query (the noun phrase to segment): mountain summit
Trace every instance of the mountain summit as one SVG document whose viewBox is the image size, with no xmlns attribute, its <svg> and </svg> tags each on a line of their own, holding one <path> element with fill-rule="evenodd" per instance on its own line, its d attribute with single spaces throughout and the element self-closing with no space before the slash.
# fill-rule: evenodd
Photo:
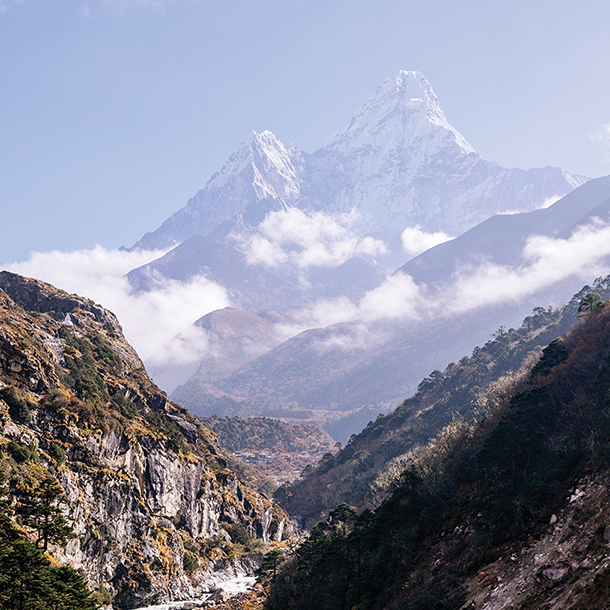
<svg viewBox="0 0 610 610">
<path fill-rule="evenodd" d="M 322 147 L 344 152 L 348 150 L 378 150 L 397 149 L 417 151 L 421 146 L 423 140 L 431 142 L 434 146 L 427 146 L 427 154 L 439 152 L 443 148 L 457 146 L 464 154 L 475 153 L 474 148 L 448 123 L 435 94 L 426 78 L 419 72 L 400 71 L 395 77 L 388 78 L 375 91 L 355 115 L 348 126 L 328 140 Z"/>
<path fill-rule="evenodd" d="M 249 135 L 229 158 L 223 168 L 179 211 L 166 220 L 156 231 L 147 234 L 133 246 L 143 248 L 166 247 L 177 244 L 194 235 L 203 235 L 233 245 L 259 225 L 269 213 L 297 208 L 307 213 L 320 212 L 334 218 L 342 214 L 351 213 L 350 229 L 359 239 L 370 235 L 387 243 L 389 252 L 384 261 L 387 266 L 399 266 L 407 257 L 402 249 L 401 235 L 406 228 L 418 226 L 420 230 L 458 235 L 490 216 L 507 210 L 528 211 L 539 208 L 546 202 L 566 194 L 587 180 L 552 167 L 531 170 L 507 169 L 482 159 L 460 133 L 449 124 L 429 83 L 421 73 L 402 71 L 384 81 L 356 113 L 347 127 L 330 138 L 313 154 L 301 152 L 293 145 L 284 145 L 269 131 Z"/>
</svg>

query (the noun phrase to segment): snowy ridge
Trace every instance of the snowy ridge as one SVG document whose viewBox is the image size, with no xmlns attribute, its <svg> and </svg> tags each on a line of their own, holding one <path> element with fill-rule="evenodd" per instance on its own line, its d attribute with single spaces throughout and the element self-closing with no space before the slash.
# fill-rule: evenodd
<svg viewBox="0 0 610 610">
<path fill-rule="evenodd" d="M 298 199 L 301 180 L 294 164 L 302 163 L 302 154 L 294 147 L 285 147 L 270 130 L 258 134 L 253 131 L 231 155 L 221 170 L 210 178 L 205 187 L 189 200 L 186 206 L 171 216 L 155 232 L 146 234 L 134 247 L 151 248 L 158 243 L 164 247 L 180 243 L 194 235 L 208 235 L 213 229 L 239 215 L 249 211 L 251 216 L 263 218 L 266 212 L 272 209 L 285 209 Z M 257 208 L 261 200 L 266 202 L 265 210 L 261 213 Z"/>
<path fill-rule="evenodd" d="M 297 207 L 308 212 L 316 211 L 332 216 L 351 214 L 356 220 L 349 227 L 359 239 L 369 236 L 382 239 L 388 244 L 389 254 L 383 264 L 390 267 L 405 263 L 400 236 L 404 229 L 418 225 L 425 231 L 459 235 L 492 215 L 509 211 L 532 211 L 566 194 L 588 179 L 551 167 L 530 170 L 506 169 L 480 158 L 463 136 L 449 124 L 430 85 L 421 73 L 402 71 L 383 82 L 356 113 L 347 127 L 336 134 L 313 154 L 302 153 L 294 145 L 285 145 L 271 132 L 251 133 L 201 191 L 153 233 L 148 233 L 134 246 L 143 248 L 164 247 L 181 242 L 196 234 L 234 245 L 241 235 L 251 233 L 269 213 Z"/>
<path fill-rule="evenodd" d="M 421 72 L 412 72 L 400 71 L 397 75 L 384 81 L 353 117 L 348 127 L 325 142 L 322 148 L 332 148 L 345 154 L 357 150 L 399 148 L 406 149 L 419 147 L 422 142 L 427 142 L 427 155 L 436 154 L 444 147 L 454 143 L 466 154 L 475 153 L 474 149 L 459 132 L 448 123 L 432 88 Z"/>
<path fill-rule="evenodd" d="M 208 191 L 221 190 L 232 185 L 235 175 L 241 176 L 247 184 L 251 183 L 258 199 L 269 197 L 279 199 L 287 202 L 293 199 L 298 195 L 300 181 L 293 164 L 293 152 L 283 145 L 271 131 L 265 131 L 259 134 L 253 131 L 251 135 L 245 139 L 230 157 L 220 173 L 214 175 L 208 182 L 204 190 Z M 198 197 L 198 193 L 192 201 Z M 241 210 L 237 209 L 234 213 Z"/>
</svg>

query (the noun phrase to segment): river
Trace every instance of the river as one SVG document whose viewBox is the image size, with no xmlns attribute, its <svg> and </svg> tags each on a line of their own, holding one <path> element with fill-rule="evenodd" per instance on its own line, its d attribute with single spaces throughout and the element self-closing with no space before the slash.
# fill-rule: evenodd
<svg viewBox="0 0 610 610">
<path fill-rule="evenodd" d="M 241 593 L 246 592 L 254 586 L 256 579 L 253 577 L 242 576 L 228 579 L 219 583 L 217 588 L 222 589 L 230 595 L 235 595 Z M 172 602 L 139 608 L 136 610 L 177 610 L 183 608 L 185 604 L 192 603 L 199 604 L 209 598 L 212 594 L 211 593 L 202 596 L 197 599 L 185 600 Z"/>
</svg>

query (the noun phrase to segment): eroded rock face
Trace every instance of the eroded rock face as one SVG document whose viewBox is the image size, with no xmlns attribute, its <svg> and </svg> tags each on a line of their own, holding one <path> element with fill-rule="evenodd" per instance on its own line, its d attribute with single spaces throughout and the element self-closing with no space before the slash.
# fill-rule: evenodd
<svg viewBox="0 0 610 610">
<path fill-rule="evenodd" d="M 1 466 L 14 486 L 19 479 L 34 482 L 44 475 L 57 477 L 67 497 L 66 510 L 77 536 L 63 549 L 52 546 L 51 551 L 59 561 L 83 571 L 93 588 L 103 587 L 112 594 L 114 608 L 126 608 L 199 595 L 218 581 L 223 571 L 232 576 L 248 573 L 255 559 L 237 559 L 229 532 L 234 526 L 265 542 L 283 538 L 289 519 L 264 496 L 252 490 L 226 467 L 214 435 L 184 409 L 166 398 L 148 378 L 137 355 L 125 340 L 114 315 L 91 303 L 56 290 L 40 282 L 1 272 L 0 285 L 0 388 L 13 385 L 28 404 L 28 412 L 17 417 L 8 403 L 0 399 L 0 448 L 11 442 L 34 449 L 33 460 L 18 463 L 6 451 Z M 68 310 L 74 327 L 62 326 Z"/>
<path fill-rule="evenodd" d="M 173 598 L 177 596 L 192 597 L 208 588 L 208 574 L 218 567 L 218 562 L 198 556 L 198 568 L 190 578 L 183 570 L 185 544 L 199 547 L 222 537 L 222 524 L 241 523 L 254 535 L 266 541 L 281 539 L 285 525 L 265 498 L 248 490 L 230 473 L 213 473 L 204 460 L 177 456 L 160 441 L 134 442 L 112 432 L 107 437 L 80 438 L 76 435 L 63 439 L 74 447 L 72 453 L 79 458 L 60 470 L 58 477 L 67 495 L 78 538 L 69 544 L 64 555 L 72 566 L 83 569 L 93 583 L 103 583 L 115 593 L 115 603 L 127 606 Z"/>
</svg>

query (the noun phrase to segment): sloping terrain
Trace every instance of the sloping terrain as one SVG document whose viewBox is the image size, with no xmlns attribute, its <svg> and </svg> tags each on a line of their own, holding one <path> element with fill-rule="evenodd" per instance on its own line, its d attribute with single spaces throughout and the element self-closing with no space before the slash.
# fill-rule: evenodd
<svg viewBox="0 0 610 610">
<path fill-rule="evenodd" d="M 8 484 L 10 502 L 19 501 L 24 489 L 37 489 L 45 478 L 59 483 L 65 495 L 64 513 L 75 531 L 65 548 L 52 544 L 48 550 L 60 562 L 83 571 L 90 585 L 112 597 L 115 609 L 195 595 L 210 588 L 223 573 L 234 574 L 248 564 L 246 548 L 236 543 L 278 540 L 286 533 L 287 519 L 264 495 L 253 490 L 230 469 L 215 435 L 179 405 L 171 401 L 150 381 L 138 356 L 124 338 L 116 317 L 91 301 L 65 293 L 39 281 L 0 272 L 0 470 Z M 22 535 L 34 536 L 26 526 Z"/>
<path fill-rule="evenodd" d="M 610 584 L 610 550 L 608 486 L 610 482 L 610 307 L 591 297 L 581 302 L 579 320 L 569 333 L 545 347 L 539 360 L 525 369 L 510 383 L 496 388 L 493 406 L 480 421 L 449 426 L 440 437 L 411 452 L 387 481 L 386 496 L 375 510 L 356 513 L 348 504 L 339 504 L 282 566 L 273 581 L 266 609 L 341 608 L 408 610 L 473 608 L 500 609 L 590 610 L 608 608 Z"/>
<path fill-rule="evenodd" d="M 148 264 L 130 271 L 126 276 L 135 291 L 147 291 L 168 280 L 188 281 L 200 274 L 224 287 L 233 303 L 239 307 L 254 311 L 271 307 L 286 306 L 302 299 L 303 292 L 298 285 L 298 278 L 261 266 L 253 267 L 247 264 L 247 258 L 244 253 L 228 245 L 216 242 L 196 234 L 161 257 Z"/>
<path fill-rule="evenodd" d="M 275 493 L 278 500 L 291 515 L 300 515 L 306 523 L 311 523 L 343 501 L 355 506 L 367 502 L 373 502 L 385 473 L 400 467 L 404 456 L 417 445 L 425 442 L 456 418 L 468 421 L 484 415 L 497 399 L 496 394 L 504 387 L 510 387 L 517 375 L 517 371 L 547 344 L 571 328 L 576 321 L 579 303 L 592 290 L 603 298 L 610 298 L 610 279 L 606 278 L 595 283 L 593 287 L 585 286 L 565 307 L 557 309 L 538 308 L 516 329 L 501 328 L 483 347 L 476 347 L 470 357 L 464 356 L 457 362 L 450 362 L 443 371 L 435 370 L 421 381 L 415 394 L 401 403 L 393 412 L 369 422 L 361 432 L 352 436 L 346 447 L 333 456 L 326 456 L 317 467 L 289 486 L 283 486 Z"/>
<path fill-rule="evenodd" d="M 310 422 L 322 425 L 336 439 L 344 443 L 351 434 L 362 429 L 372 416 L 393 409 L 405 395 L 412 393 L 423 376 L 432 370 L 471 351 L 476 344 L 484 342 L 502 323 L 511 324 L 523 317 L 522 311 L 532 307 L 522 303 L 515 307 L 483 308 L 464 314 L 421 322 L 404 323 L 389 319 L 368 323 L 344 324 L 306 331 L 250 362 L 215 384 L 217 390 L 239 402 L 257 405 L 261 414 L 271 415 L 277 413 L 289 421 L 306 418 Z"/>
<path fill-rule="evenodd" d="M 517 267 L 524 262 L 524 247 L 528 238 L 535 236 L 543 236 L 567 239 L 578 228 L 591 223 L 593 218 L 607 221 L 610 215 L 610 177 L 603 177 L 587 182 L 547 208 L 525 213 L 493 216 L 456 238 L 432 248 L 407 262 L 397 271 L 410 275 L 415 281 L 437 288 L 448 285 L 453 276 L 485 263 Z"/>
<path fill-rule="evenodd" d="M 278 485 L 296 479 L 306 467 L 310 468 L 326 453 L 335 450 L 336 442 L 320 427 L 308 424 L 292 424 L 276 419 L 261 417 L 242 418 L 238 417 L 221 418 L 217 416 L 200 418 L 206 427 L 218 434 L 220 444 L 241 460 L 254 466 L 259 472 L 275 481 Z"/>
<path fill-rule="evenodd" d="M 205 389 L 209 391 L 215 382 L 228 376 L 237 369 L 281 343 L 281 336 L 273 322 L 252 312 L 229 307 L 220 310 L 216 310 L 202 317 L 182 333 L 173 338 L 158 354 L 161 361 L 157 361 L 154 355 L 147 360 L 147 369 L 152 377 L 169 392 L 191 379 L 200 390 Z M 199 356 L 185 363 L 181 358 L 168 364 L 166 356 L 167 352 L 180 354 L 191 347 Z"/>
</svg>

